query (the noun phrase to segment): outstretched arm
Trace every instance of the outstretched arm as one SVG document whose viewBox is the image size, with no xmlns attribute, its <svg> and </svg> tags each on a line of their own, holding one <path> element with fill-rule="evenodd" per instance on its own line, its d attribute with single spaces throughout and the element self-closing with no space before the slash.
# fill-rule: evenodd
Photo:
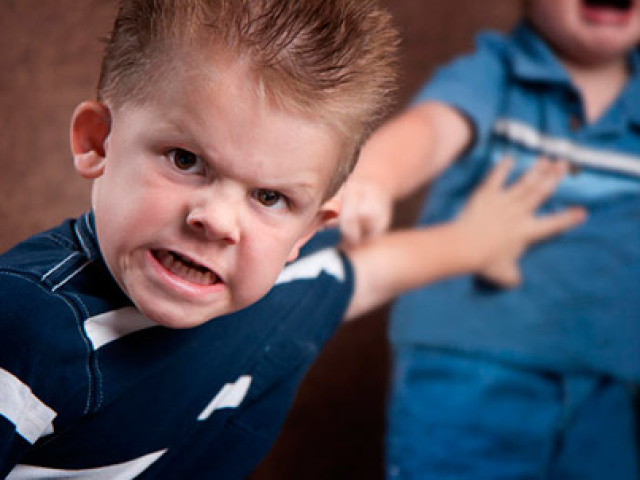
<svg viewBox="0 0 640 480">
<path fill-rule="evenodd" d="M 583 221 L 586 212 L 580 208 L 571 208 L 559 213 L 537 217 L 535 211 L 555 189 L 566 171 L 566 164 L 539 160 L 534 167 L 511 186 L 505 187 L 506 178 L 511 168 L 511 161 L 505 158 L 491 173 L 474 194 L 458 217 L 453 221 L 437 226 L 392 232 L 365 243 L 344 249 L 354 265 L 356 281 L 354 294 L 346 318 L 351 319 L 385 303 L 401 293 L 439 279 L 466 273 L 475 273 L 503 287 L 515 287 L 521 282 L 518 260 L 522 253 L 534 243 L 567 230 Z"/>
<path fill-rule="evenodd" d="M 406 197 L 423 186 L 447 168 L 471 143 L 473 131 L 468 119 L 453 107 L 438 102 L 425 102 L 409 109 L 388 121 L 376 131 L 364 146 L 357 166 L 345 185 L 342 194 L 343 209 L 340 218 L 340 226 L 344 240 L 353 245 L 376 236 L 386 230 L 390 223 L 394 201 Z"/>
</svg>

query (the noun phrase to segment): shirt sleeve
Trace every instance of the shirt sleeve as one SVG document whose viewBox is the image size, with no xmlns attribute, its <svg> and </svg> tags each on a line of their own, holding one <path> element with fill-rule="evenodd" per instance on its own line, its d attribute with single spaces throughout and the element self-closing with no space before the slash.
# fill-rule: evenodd
<svg viewBox="0 0 640 480">
<path fill-rule="evenodd" d="M 468 118 L 473 125 L 475 138 L 474 148 L 484 145 L 488 141 L 492 126 L 500 109 L 507 78 L 504 52 L 505 48 L 505 40 L 499 34 L 486 32 L 479 35 L 476 40 L 475 50 L 471 53 L 460 57 L 437 70 L 430 81 L 422 88 L 414 99 L 414 104 L 429 101 L 438 101 L 449 105 L 456 109 Z"/>
<path fill-rule="evenodd" d="M 282 302 L 283 308 L 290 312 L 289 316 L 295 326 L 298 318 L 305 318 L 307 324 L 318 330 L 322 343 L 326 340 L 340 323 L 349 304 L 354 290 L 354 276 L 352 264 L 346 255 L 337 248 L 341 237 L 337 229 L 327 229 L 319 232 L 302 248 L 298 259 L 285 267 L 271 293 L 273 300 Z M 310 338 L 311 330 L 306 335 Z"/>
<path fill-rule="evenodd" d="M 270 338 L 254 372 L 254 382 L 245 402 L 226 426 L 224 447 L 229 455 L 237 455 L 238 459 L 255 458 L 255 462 L 219 462 L 221 469 L 220 478 L 243 478 L 250 470 L 234 472 L 228 471 L 255 465 L 268 451 L 279 432 L 306 372 L 317 357 L 326 342 L 340 325 L 353 291 L 353 273 L 350 262 L 335 246 L 339 237 L 335 231 L 322 231 L 302 250 L 300 258 L 284 269 L 291 274 L 280 281 L 272 292 L 275 300 L 282 300 L 280 325 Z"/>
<path fill-rule="evenodd" d="M 55 296 L 50 295 L 36 283 L 23 276 L 9 272 L 0 272 L 0 363 L 0 477 L 4 478 L 38 440 L 54 431 L 54 421 L 58 415 L 58 407 L 67 388 L 59 380 L 64 377 L 60 373 L 69 358 L 55 354 L 61 352 L 58 336 L 52 330 L 52 321 L 63 322 L 71 317 L 72 324 L 76 324 L 69 306 Z"/>
</svg>

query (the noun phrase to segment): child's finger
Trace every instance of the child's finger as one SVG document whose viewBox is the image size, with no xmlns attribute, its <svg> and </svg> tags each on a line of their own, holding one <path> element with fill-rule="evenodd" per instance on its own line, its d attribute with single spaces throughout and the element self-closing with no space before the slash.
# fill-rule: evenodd
<svg viewBox="0 0 640 480">
<path fill-rule="evenodd" d="M 586 210 L 581 207 L 572 207 L 561 212 L 538 217 L 535 221 L 532 236 L 532 241 L 539 241 L 558 234 L 570 229 L 582 223 L 586 218 Z"/>
<path fill-rule="evenodd" d="M 509 157 L 503 157 L 490 172 L 483 183 L 483 188 L 492 189 L 499 189 L 504 186 L 504 185 L 513 165 L 513 160 Z"/>
<path fill-rule="evenodd" d="M 553 194 L 568 171 L 568 167 L 566 162 L 546 162 L 543 168 L 529 178 L 529 182 L 525 187 L 523 197 L 523 201 L 526 208 L 533 210 L 537 208 Z"/>
<path fill-rule="evenodd" d="M 494 266 L 486 271 L 480 273 L 480 277 L 493 283 L 502 288 L 514 288 L 518 286 L 522 283 L 522 275 L 516 262 L 512 263 L 504 263 Z"/>
<path fill-rule="evenodd" d="M 553 169 L 550 161 L 545 158 L 540 158 L 527 170 L 509 187 L 508 192 L 512 198 L 530 200 L 532 194 L 539 191 L 541 187 L 541 182 L 546 181 L 549 176 L 553 174 Z"/>
</svg>

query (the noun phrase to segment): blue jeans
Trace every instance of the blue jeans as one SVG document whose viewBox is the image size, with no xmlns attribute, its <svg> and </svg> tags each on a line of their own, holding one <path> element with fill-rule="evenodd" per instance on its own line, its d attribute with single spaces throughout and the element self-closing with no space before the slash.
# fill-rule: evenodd
<svg viewBox="0 0 640 480">
<path fill-rule="evenodd" d="M 393 382 L 388 413 L 387 458 L 387 476 L 388 480 L 427 479 L 441 480 L 458 479 L 481 480 L 520 479 L 569 480 L 638 480 L 638 472 L 631 392 L 626 385 L 610 378 L 587 375 L 565 375 L 523 368 L 479 357 L 414 346 L 396 349 Z"/>
</svg>

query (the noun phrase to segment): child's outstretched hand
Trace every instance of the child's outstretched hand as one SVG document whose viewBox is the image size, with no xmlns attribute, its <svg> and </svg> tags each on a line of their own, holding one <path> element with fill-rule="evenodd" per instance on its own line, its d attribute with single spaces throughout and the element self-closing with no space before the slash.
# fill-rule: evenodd
<svg viewBox="0 0 640 480">
<path fill-rule="evenodd" d="M 522 282 L 518 261 L 523 252 L 534 243 L 567 230 L 581 223 L 586 217 L 585 209 L 578 207 L 572 207 L 561 212 L 537 217 L 536 210 L 554 191 L 568 169 L 565 162 L 551 162 L 545 159 L 538 160 L 535 165 L 512 185 L 505 187 L 505 183 L 512 164 L 511 159 L 503 159 L 494 169 L 472 196 L 457 219 L 458 227 L 466 230 L 468 237 L 475 245 L 481 256 L 476 273 L 485 279 L 502 287 L 510 288 L 518 286 Z"/>
</svg>

